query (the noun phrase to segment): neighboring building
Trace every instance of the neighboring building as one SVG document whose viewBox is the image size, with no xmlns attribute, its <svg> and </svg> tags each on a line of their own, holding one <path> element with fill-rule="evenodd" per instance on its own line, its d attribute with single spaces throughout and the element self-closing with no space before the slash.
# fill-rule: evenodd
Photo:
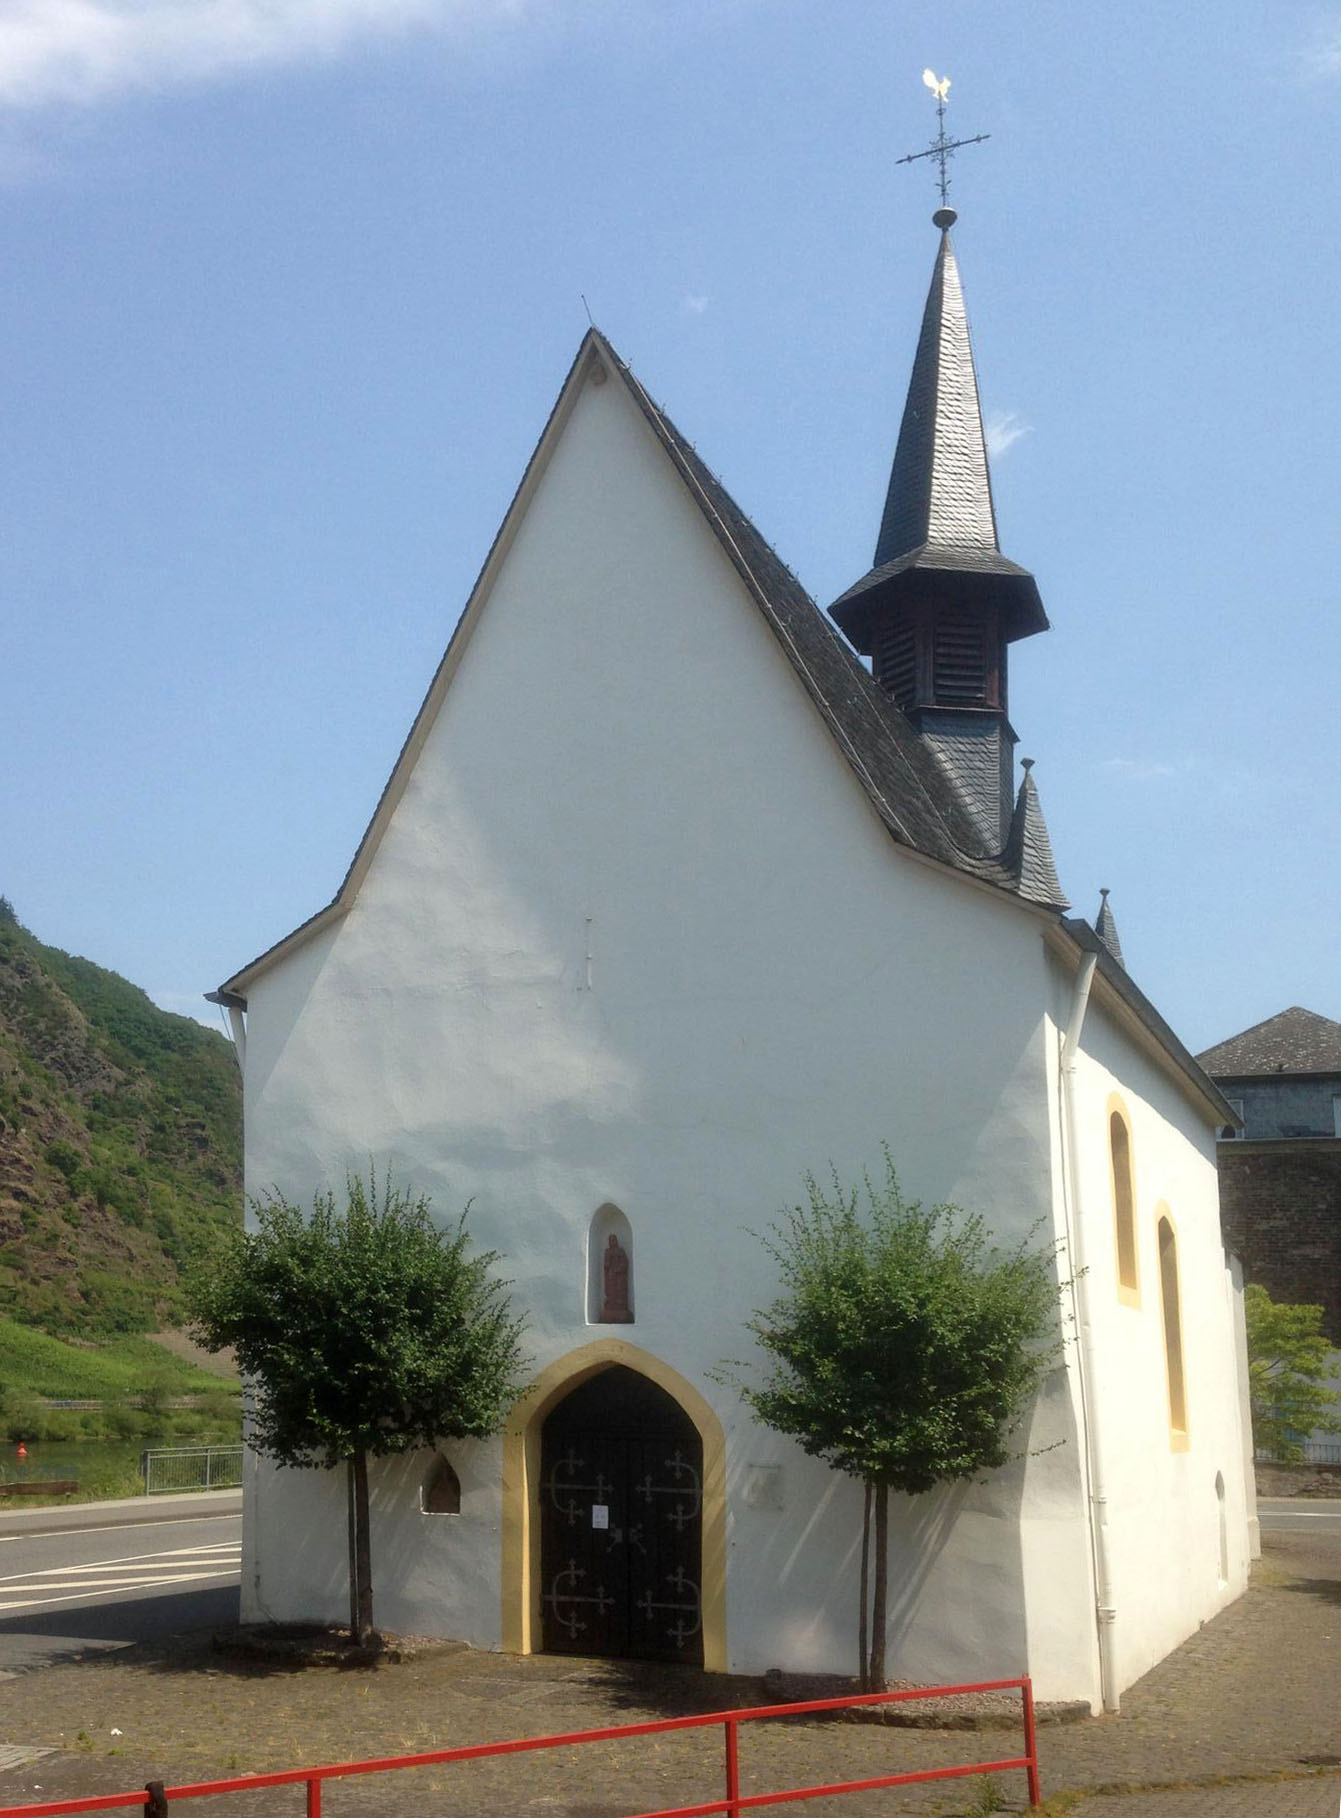
<svg viewBox="0 0 1341 1818">
<path fill-rule="evenodd" d="M 1222 1213 L 1227 1241 L 1243 1263 L 1246 1280 L 1262 1284 L 1275 1300 L 1324 1306 L 1324 1329 L 1333 1347 L 1341 1347 L 1341 1023 L 1296 1005 L 1203 1052 L 1198 1061 L 1216 1080 L 1242 1123 L 1222 1127 L 1218 1152 Z"/>
<path fill-rule="evenodd" d="M 946 210 L 873 567 L 831 609 L 843 640 L 600 333 L 587 334 L 344 884 L 331 904 L 221 987 L 245 1056 L 247 1188 L 302 1199 L 373 1155 L 453 1219 L 469 1200 L 476 1237 L 503 1253 L 535 1361 L 533 1383 L 498 1443 L 444 1446 L 460 1484 L 459 1514 L 430 1514 L 441 1469 L 432 1455 L 385 1462 L 373 1476 L 378 1615 L 392 1629 L 457 1635 L 483 1647 L 661 1655 L 733 1671 L 853 1669 L 861 1491 L 750 1419 L 717 1367 L 748 1349 L 744 1323 L 777 1289 L 758 1231 L 800 1194 L 804 1169 L 877 1167 L 887 1141 L 909 1196 L 979 1211 L 1006 1245 L 1041 1230 L 1063 1247 L 1069 1342 L 1021 1437 L 1021 1457 L 981 1484 L 894 1501 L 889 1672 L 924 1683 L 1031 1672 L 1041 1697 L 1115 1697 L 1245 1587 L 1251 1517 L 1234 1277 L 1221 1245 L 1214 1138 L 1231 1109 L 1091 927 L 1066 913 L 1032 776 L 1016 783 L 1006 678 L 1012 644 L 1048 626 L 1033 576 L 1000 554 L 963 300 Z M 243 1593 L 247 1617 L 339 1619 L 345 1606 L 344 1479 L 249 1464 Z"/>
</svg>

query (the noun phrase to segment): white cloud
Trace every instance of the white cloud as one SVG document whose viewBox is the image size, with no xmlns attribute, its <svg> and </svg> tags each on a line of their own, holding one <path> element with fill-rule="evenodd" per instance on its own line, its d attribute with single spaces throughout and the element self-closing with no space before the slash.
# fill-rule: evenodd
<svg viewBox="0 0 1341 1818">
<path fill-rule="evenodd" d="M 359 39 L 395 37 L 413 30 L 475 23 L 488 24 L 518 17 L 527 0 L 0 0 L 0 106 L 31 107 L 53 102 L 88 104 L 129 91 L 161 90 L 206 81 L 265 66 L 333 58 Z"/>
<path fill-rule="evenodd" d="M 1000 458 L 1017 442 L 1032 431 L 1032 426 L 1025 422 L 1017 412 L 995 411 L 987 416 L 984 426 L 988 454 L 992 459 Z"/>
<path fill-rule="evenodd" d="M 1315 77 L 1334 78 L 1341 76 L 1341 23 L 1333 20 L 1319 26 L 1313 42 L 1303 53 L 1302 60 L 1305 72 Z"/>
<path fill-rule="evenodd" d="M 1143 782 L 1172 778 L 1188 766 L 1156 761 L 1145 761 L 1119 757 L 1105 759 L 1103 767 L 1132 781 Z"/>
<path fill-rule="evenodd" d="M 710 301 L 708 295 L 696 294 L 687 294 L 683 301 L 683 307 L 689 313 L 696 315 L 702 315 L 708 309 Z"/>
</svg>

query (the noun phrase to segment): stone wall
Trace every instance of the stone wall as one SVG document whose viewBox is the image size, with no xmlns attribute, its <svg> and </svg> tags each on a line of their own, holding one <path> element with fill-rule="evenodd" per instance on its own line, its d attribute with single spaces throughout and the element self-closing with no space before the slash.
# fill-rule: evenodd
<svg viewBox="0 0 1341 1818">
<path fill-rule="evenodd" d="M 1246 1281 L 1260 1283 L 1278 1301 L 1323 1305 L 1325 1330 L 1333 1346 L 1341 1346 L 1341 1141 L 1334 1140 L 1258 1143 L 1238 1141 L 1219 1144 L 1218 1153 L 1223 1232 L 1227 1246 L 1242 1258 Z"/>
</svg>

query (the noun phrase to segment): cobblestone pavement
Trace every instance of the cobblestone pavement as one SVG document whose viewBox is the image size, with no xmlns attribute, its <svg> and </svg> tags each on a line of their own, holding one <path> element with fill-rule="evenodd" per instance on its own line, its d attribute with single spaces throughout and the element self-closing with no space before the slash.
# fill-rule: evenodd
<svg viewBox="0 0 1341 1818">
<path fill-rule="evenodd" d="M 1256 1783 L 1087 1799 L 1071 1808 L 1067 1818 L 1337 1818 L 1341 1789 L 1341 1779 L 1328 1776 L 1268 1784 Z"/>
<path fill-rule="evenodd" d="M 765 1701 L 759 1683 L 631 1664 L 447 1651 L 374 1671 L 288 1671 L 221 1658 L 197 1635 L 51 1666 L 0 1683 L 0 1744 L 55 1751 L 37 1760 L 0 1767 L 0 1805 L 131 1789 L 151 1778 L 179 1782 L 589 1728 Z M 1048 1727 L 1039 1732 L 1044 1795 L 1083 1818 L 1337 1818 L 1341 1775 L 1341 1541 L 1308 1535 L 1274 1536 L 1249 1593 L 1124 1694 L 1122 1715 Z M 332 1783 L 325 1794 L 327 1818 L 400 1818 L 446 1807 L 457 1818 L 607 1818 L 721 1796 L 722 1734 L 711 1729 Z M 1018 1749 L 1017 1731 L 912 1731 L 845 1722 L 798 1719 L 750 1726 L 740 1741 L 745 1792 L 1007 1757 Z M 987 1809 L 989 1788 L 977 1777 L 790 1808 L 850 1818 Z M 296 1818 L 302 1794 L 295 1787 L 237 1795 L 216 1818 Z M 1024 1802 L 1022 1774 L 992 1775 L 993 1789 L 1017 1808 Z"/>
</svg>

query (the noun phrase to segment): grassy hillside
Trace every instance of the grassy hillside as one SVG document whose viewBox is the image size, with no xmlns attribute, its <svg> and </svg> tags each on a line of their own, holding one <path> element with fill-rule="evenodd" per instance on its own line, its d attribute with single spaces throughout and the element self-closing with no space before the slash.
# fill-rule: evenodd
<svg viewBox="0 0 1341 1818">
<path fill-rule="evenodd" d="M 241 1217 L 241 1091 L 228 1041 L 190 1019 L 161 1012 L 142 991 L 112 972 L 44 945 L 18 923 L 8 903 L 0 897 L 0 1309 L 18 1323 L 52 1333 L 94 1340 L 156 1329 L 180 1316 L 179 1274 L 216 1231 Z M 172 1360 L 155 1359 L 160 1374 Z"/>
<path fill-rule="evenodd" d="M 72 1344 L 0 1316 L 0 1385 L 21 1385 L 23 1390 L 44 1398 L 121 1400 L 143 1394 L 150 1383 L 169 1396 L 228 1393 L 230 1380 L 192 1365 L 145 1337 L 124 1337 L 96 1347 Z"/>
</svg>

